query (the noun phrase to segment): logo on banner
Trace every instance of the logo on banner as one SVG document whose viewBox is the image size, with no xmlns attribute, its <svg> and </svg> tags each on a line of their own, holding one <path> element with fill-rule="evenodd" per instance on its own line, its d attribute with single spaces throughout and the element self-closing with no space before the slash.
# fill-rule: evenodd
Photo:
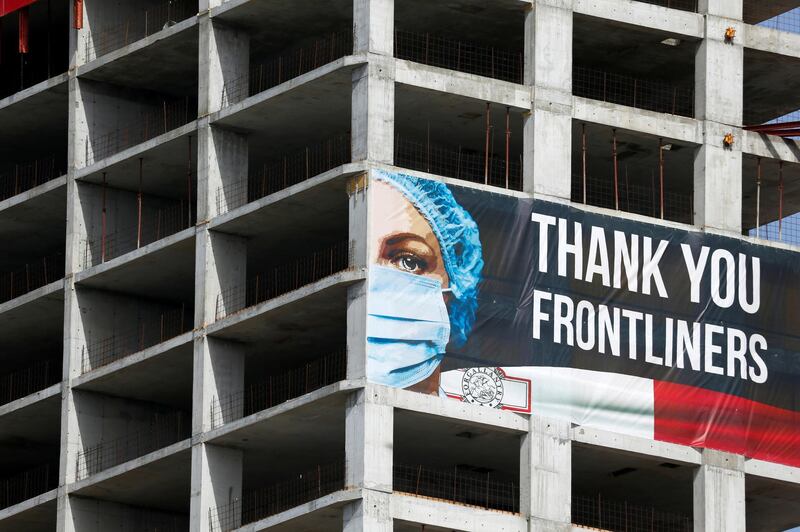
<svg viewBox="0 0 800 532">
<path fill-rule="evenodd" d="M 485 367 L 479 367 L 477 368 L 471 368 L 465 371 L 462 380 L 462 390 L 464 400 L 470 403 L 495 408 L 499 406 L 502 402 L 504 394 L 504 388 L 502 375 L 497 368 Z"/>
</svg>

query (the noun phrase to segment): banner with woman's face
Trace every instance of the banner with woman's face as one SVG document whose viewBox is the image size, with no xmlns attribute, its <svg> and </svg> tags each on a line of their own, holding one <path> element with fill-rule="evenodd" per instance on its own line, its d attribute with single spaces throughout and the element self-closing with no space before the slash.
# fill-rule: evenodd
<svg viewBox="0 0 800 532">
<path fill-rule="evenodd" d="M 368 377 L 374 383 L 417 390 L 489 407 L 564 418 L 579 424 L 676 443 L 710 447 L 796 466 L 800 465 L 800 274 L 800 257 L 796 252 L 697 231 L 690 227 L 658 225 L 556 203 L 488 192 L 376 169 L 369 178 L 370 256 L 367 329 Z"/>
</svg>

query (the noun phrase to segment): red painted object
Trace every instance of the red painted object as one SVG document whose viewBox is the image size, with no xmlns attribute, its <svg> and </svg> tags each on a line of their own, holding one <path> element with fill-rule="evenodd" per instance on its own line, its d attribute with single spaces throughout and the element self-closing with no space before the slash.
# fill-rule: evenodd
<svg viewBox="0 0 800 532">
<path fill-rule="evenodd" d="M 35 3 L 36 0 L 0 0 L 0 17 L 11 13 L 29 5 Z"/>
<path fill-rule="evenodd" d="M 21 54 L 28 53 L 29 49 L 28 43 L 29 39 L 29 7 L 25 7 L 18 11 L 19 28 L 18 51 Z"/>
</svg>

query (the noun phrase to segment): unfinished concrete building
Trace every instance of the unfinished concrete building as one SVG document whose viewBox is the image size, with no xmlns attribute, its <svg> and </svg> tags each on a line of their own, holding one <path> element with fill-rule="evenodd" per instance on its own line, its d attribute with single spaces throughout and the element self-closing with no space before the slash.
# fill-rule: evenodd
<svg viewBox="0 0 800 532">
<path fill-rule="evenodd" d="M 478 406 L 365 382 L 364 305 L 367 252 L 362 191 L 368 169 L 389 168 L 503 194 L 569 201 L 612 216 L 646 218 L 791 249 L 800 244 L 800 126 L 790 117 L 800 106 L 800 0 L 272 0 L 8 0 L 0 8 L 0 379 L 0 531 L 335 531 L 564 530 L 586 527 L 614 530 L 784 530 L 800 524 L 800 469 L 716 451 L 631 437 L 568 422 Z"/>
</svg>

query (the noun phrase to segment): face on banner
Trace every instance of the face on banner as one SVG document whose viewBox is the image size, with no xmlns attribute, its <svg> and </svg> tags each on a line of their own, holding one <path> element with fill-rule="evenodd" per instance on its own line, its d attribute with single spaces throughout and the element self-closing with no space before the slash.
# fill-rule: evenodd
<svg viewBox="0 0 800 532">
<path fill-rule="evenodd" d="M 370 189 L 370 261 L 367 330 L 369 381 L 492 407 L 563 418 L 579 424 L 648 438 L 720 449 L 783 463 L 800 464 L 800 355 L 800 314 L 800 262 L 794 252 L 755 245 L 742 240 L 597 214 L 560 204 L 485 192 L 392 172 L 372 171 Z"/>
</svg>

